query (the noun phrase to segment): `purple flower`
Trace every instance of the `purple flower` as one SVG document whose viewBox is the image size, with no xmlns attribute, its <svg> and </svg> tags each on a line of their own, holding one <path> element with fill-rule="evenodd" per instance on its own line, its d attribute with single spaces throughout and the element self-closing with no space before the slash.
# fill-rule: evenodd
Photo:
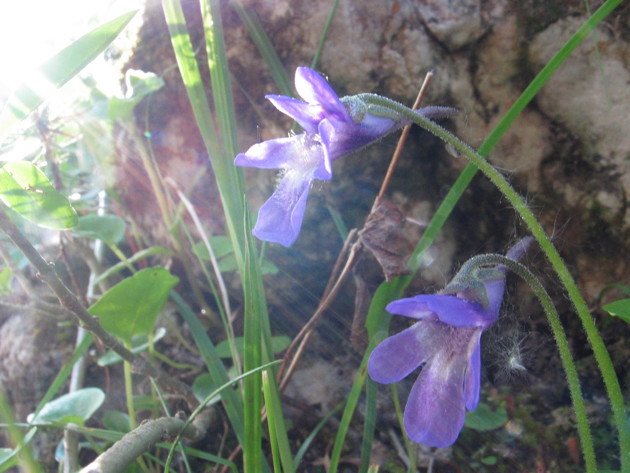
<svg viewBox="0 0 630 473">
<path fill-rule="evenodd" d="M 480 386 L 480 339 L 482 332 L 497 321 L 505 287 L 505 266 L 497 266 L 491 269 L 482 269 L 477 273 L 480 277 L 473 281 L 465 278 L 448 286 L 454 288 L 455 294 L 420 295 L 395 301 L 386 306 L 389 312 L 419 320 L 415 324 L 399 333 L 386 339 L 372 351 L 368 364 L 368 371 L 373 381 L 388 384 L 400 381 L 421 365 L 425 365 L 413 386 L 404 413 L 404 427 L 411 440 L 431 447 L 447 447 L 455 442 L 464 424 L 466 410 L 474 410 L 479 402 Z M 518 259 L 531 240 L 527 239 L 519 243 L 506 255 L 512 259 Z"/>
<path fill-rule="evenodd" d="M 259 239 L 279 243 L 287 247 L 293 244 L 299 234 L 311 185 L 314 179 L 329 180 L 332 176 L 332 161 L 363 147 L 408 123 L 408 121 L 391 115 L 371 113 L 365 103 L 354 97 L 339 98 L 324 78 L 318 72 L 306 67 L 297 67 L 295 81 L 296 90 L 304 101 L 285 96 L 270 95 L 266 97 L 282 112 L 290 116 L 302 126 L 304 133 L 284 138 L 273 139 L 253 145 L 249 150 L 236 156 L 234 163 L 238 166 L 281 170 L 281 179 L 274 193 L 260 209 L 253 232 Z M 455 110 L 445 107 L 428 107 L 417 112 L 429 117 L 452 116 Z"/>
</svg>

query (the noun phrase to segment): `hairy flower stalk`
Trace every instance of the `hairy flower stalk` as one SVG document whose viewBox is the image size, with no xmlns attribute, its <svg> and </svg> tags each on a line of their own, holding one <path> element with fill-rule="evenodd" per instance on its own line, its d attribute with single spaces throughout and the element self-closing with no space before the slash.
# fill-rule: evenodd
<svg viewBox="0 0 630 473">
<path fill-rule="evenodd" d="M 292 245 L 298 237 L 303 220 L 307 198 L 314 179 L 330 180 L 332 176 L 332 162 L 363 147 L 408 124 L 410 120 L 388 110 L 370 106 L 355 96 L 345 97 L 340 99 L 328 83 L 318 72 L 306 67 L 300 67 L 296 69 L 295 88 L 304 101 L 287 96 L 271 95 L 266 96 L 279 111 L 290 116 L 304 129 L 304 133 L 292 136 L 265 141 L 254 145 L 245 152 L 237 155 L 234 162 L 238 166 L 268 169 L 280 169 L 280 181 L 274 193 L 260 209 L 253 232 L 259 239 L 277 243 L 288 247 Z M 435 118 L 455 115 L 456 110 L 446 107 L 427 107 L 416 112 L 427 118 Z"/>
<path fill-rule="evenodd" d="M 474 410 L 479 402 L 481 373 L 480 340 L 482 332 L 497 322 L 505 287 L 505 266 L 495 266 L 491 268 L 468 267 L 464 265 L 463 269 L 444 290 L 437 294 L 424 294 L 395 301 L 386 306 L 389 312 L 419 320 L 415 324 L 399 333 L 388 338 L 375 348 L 370 357 L 368 365 L 368 373 L 374 381 L 385 384 L 398 382 L 422 365 L 423 369 L 412 387 L 403 417 L 404 426 L 409 438 L 415 442 L 434 447 L 447 447 L 455 442 L 464 424 L 466 410 Z M 518 260 L 532 239 L 527 239 L 518 243 L 507 255 L 510 259 Z"/>
</svg>

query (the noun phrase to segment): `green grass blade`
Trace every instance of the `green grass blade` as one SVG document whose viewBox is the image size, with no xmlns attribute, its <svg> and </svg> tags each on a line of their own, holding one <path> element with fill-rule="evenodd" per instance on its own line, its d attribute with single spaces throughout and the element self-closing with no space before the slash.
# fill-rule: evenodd
<svg viewBox="0 0 630 473">
<path fill-rule="evenodd" d="M 345 406 L 335 439 L 331 455 L 328 473 L 336 473 L 339 463 L 346 436 L 353 416 L 359 401 L 360 396 L 366 381 L 367 375 L 367 363 L 369 356 L 374 346 L 370 345 L 366 351 L 359 367 Z"/>
<path fill-rule="evenodd" d="M 8 435 L 14 445 L 18 446 L 10 453 L 5 452 L 3 456 L 2 463 L 0 463 L 0 471 L 5 471 L 3 465 L 7 466 L 13 463 L 12 458 L 17 455 L 20 459 L 20 465 L 27 473 L 44 473 L 40 464 L 36 462 L 34 455 L 29 446 L 30 441 L 32 438 L 36 429 L 32 429 L 24 436 L 22 432 L 16 425 L 12 410 L 7 401 L 3 390 L 0 388 L 0 424 L 5 422 Z"/>
<path fill-rule="evenodd" d="M 262 377 L 264 397 L 270 434 L 270 441 L 272 448 L 276 446 L 282 469 L 286 473 L 292 473 L 295 469 L 293 458 L 290 447 L 281 402 L 279 397 L 277 384 L 274 375 L 270 378 L 267 372 L 263 372 Z M 274 468 L 278 471 L 276 467 L 274 461 Z"/>
<path fill-rule="evenodd" d="M 175 302 L 182 317 L 187 324 L 197 346 L 212 378 L 216 384 L 224 384 L 230 381 L 228 374 L 220 358 L 217 354 L 214 345 L 207 335 L 205 329 L 180 295 L 173 291 L 171 291 L 171 298 Z M 228 416 L 233 429 L 240 443 L 244 445 L 245 432 L 243 418 L 243 403 L 238 390 L 225 390 L 222 394 L 222 402 Z"/>
<path fill-rule="evenodd" d="M 200 0 L 201 12 L 203 20 L 209 71 L 211 76 L 212 92 L 218 129 L 220 134 L 219 138 L 224 152 L 223 158 L 230 159 L 226 163 L 230 168 L 235 170 L 232 161 L 238 150 L 236 142 L 236 123 L 232 93 L 224 42 L 220 3 L 216 0 Z M 220 158 L 217 156 L 211 156 L 213 162 Z"/>
<path fill-rule="evenodd" d="M 376 423 L 376 411 L 377 389 L 377 384 L 368 377 L 366 380 L 366 408 L 363 435 L 361 446 L 361 461 L 359 473 L 367 473 L 370 463 Z"/>
<path fill-rule="evenodd" d="M 344 410 L 331 455 L 329 473 L 336 473 L 342 450 L 350 423 L 359 400 L 360 395 L 365 384 L 367 375 L 367 363 L 372 350 L 386 337 L 392 315 L 385 311 L 385 306 L 391 301 L 401 297 L 405 286 L 402 278 L 397 278 L 392 281 L 383 283 L 377 288 L 370 305 L 366 322 L 366 327 L 368 331 L 368 336 L 370 341 L 356 375 Z"/>
<path fill-rule="evenodd" d="M 33 415 L 35 417 L 46 404 L 52 400 L 64 384 L 71 374 L 74 365 L 85 353 L 91 345 L 93 341 L 93 335 L 87 332 L 79 345 L 76 346 L 71 358 L 61 369 L 40 401 L 36 410 Z"/>
<path fill-rule="evenodd" d="M 337 406 L 322 419 L 320 421 L 313 430 L 307 437 L 302 444 L 298 450 L 295 456 L 294 460 L 294 464 L 296 467 L 300 465 L 305 454 L 319 432 L 330 419 L 340 408 L 341 404 Z"/>
<path fill-rule="evenodd" d="M 239 230 L 242 225 L 241 212 L 242 214 L 244 191 L 240 174 L 232 162 L 234 155 L 229 159 L 223 149 L 215 131 L 215 122 L 212 116 L 194 51 L 179 0 L 163 0 L 162 4 L 178 65 L 196 121 L 207 151 L 210 157 L 225 214 L 230 236 L 237 255 L 242 254 L 242 238 L 243 232 Z M 218 129 L 224 129 L 224 123 Z"/>
<path fill-rule="evenodd" d="M 243 280 L 245 295 L 244 322 L 244 371 L 250 371 L 263 364 L 263 328 L 261 322 L 261 311 L 266 312 L 266 307 L 261 306 L 261 288 L 256 284 L 258 280 L 257 273 L 257 259 L 252 251 L 251 236 L 246 236 L 246 241 L 250 243 L 245 249 L 245 272 Z M 244 463 L 244 473 L 255 473 L 260 471 L 262 460 L 261 444 L 262 440 L 262 431 L 261 412 L 263 403 L 262 394 L 262 382 L 260 374 L 245 378 L 244 389 L 246 437 L 243 447 Z"/>
<path fill-rule="evenodd" d="M 281 362 L 280 359 L 257 367 L 253 370 L 244 373 L 235 377 L 222 385 L 207 395 L 203 402 L 192 412 L 185 422 L 183 427 L 180 432 L 180 433 L 170 447 L 168 457 L 166 463 L 167 467 L 165 471 L 169 471 L 168 468 L 172 459 L 173 454 L 177 444 L 181 438 L 182 433 L 211 401 L 215 397 L 224 392 L 230 391 L 234 383 L 244 378 L 246 379 L 251 376 L 262 372 Z"/>
<path fill-rule="evenodd" d="M 238 151 L 236 136 L 236 121 L 230 79 L 223 35 L 220 4 L 218 0 L 200 0 L 204 27 L 208 60 L 217 125 L 222 145 L 222 153 L 210 155 L 213 167 L 217 176 L 217 182 L 221 192 L 230 236 L 232 240 L 239 267 L 243 271 L 244 265 L 242 258 L 245 243 L 243 239 L 246 233 L 243 227 L 245 221 L 243 213 L 246 209 L 244 180 L 240 168 L 234 166 L 233 161 Z M 216 170 L 221 170 L 219 175 Z"/>
<path fill-rule="evenodd" d="M 36 78 L 45 85 L 28 81 L 18 87 L 7 103 L 0 116 L 0 142 L 12 128 L 21 121 L 43 102 L 54 89 L 60 87 L 75 76 L 87 65 L 106 49 L 109 45 L 127 25 L 137 11 L 131 11 L 112 20 L 94 29 L 65 48 L 41 65 L 36 73 L 40 76 Z"/>
<path fill-rule="evenodd" d="M 184 452 L 191 456 L 210 462 L 227 466 L 230 468 L 233 473 L 238 473 L 237 466 L 233 462 L 200 450 L 190 447 L 184 447 Z M 170 448 L 170 445 L 166 444 L 158 444 L 156 445 L 165 448 Z"/>
<path fill-rule="evenodd" d="M 289 78 L 279 57 L 268 36 L 264 30 L 256 14 L 250 9 L 244 8 L 239 1 L 235 1 L 230 4 L 236 12 L 248 31 L 252 40 L 257 47 L 263 59 L 267 64 L 270 70 L 271 74 L 280 94 L 288 96 L 294 96 L 295 94 Z"/>
<path fill-rule="evenodd" d="M 276 422 L 278 418 L 278 415 L 282 415 L 280 409 L 280 412 L 277 411 L 277 407 L 273 401 L 273 398 L 269 381 L 269 377 L 267 373 L 262 373 L 262 383 L 266 409 L 269 438 L 269 443 L 271 448 L 273 467 L 274 472 L 279 473 L 283 471 L 281 466 L 280 451 L 279 445 L 276 432 Z M 293 470 L 285 470 L 285 472 Z"/>
<path fill-rule="evenodd" d="M 321 36 L 316 49 L 313 59 L 311 63 L 311 68 L 316 69 L 324 46 L 327 35 L 335 15 L 337 9 L 339 4 L 339 0 L 334 0 Z"/>
</svg>

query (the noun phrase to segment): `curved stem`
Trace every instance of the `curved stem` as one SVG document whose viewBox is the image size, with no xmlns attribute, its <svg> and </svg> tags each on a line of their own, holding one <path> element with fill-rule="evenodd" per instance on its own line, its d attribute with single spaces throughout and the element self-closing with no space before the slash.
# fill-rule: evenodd
<svg viewBox="0 0 630 473">
<path fill-rule="evenodd" d="M 598 472 L 591 433 L 578 374 L 569 346 L 568 340 L 558 314 L 550 297 L 536 276 L 523 265 L 512 259 L 502 255 L 494 254 L 484 254 L 469 259 L 464 266 L 472 267 L 493 264 L 500 264 L 511 270 L 527 282 L 542 305 L 557 345 L 569 388 L 577 423 L 577 427 L 587 472 Z"/>
<path fill-rule="evenodd" d="M 622 391 L 609 354 L 592 318 L 585 302 L 569 270 L 542 227 L 523 199 L 501 174 L 488 163 L 484 158 L 450 132 L 428 119 L 397 102 L 390 99 L 372 94 L 362 94 L 358 96 L 367 103 L 382 107 L 388 107 L 404 116 L 449 144 L 475 164 L 486 176 L 505 196 L 528 227 L 544 252 L 562 283 L 579 316 L 603 378 L 611 406 L 615 423 L 618 430 L 620 451 L 621 469 L 623 473 L 630 473 L 630 430 L 626 427 L 627 419 Z"/>
</svg>

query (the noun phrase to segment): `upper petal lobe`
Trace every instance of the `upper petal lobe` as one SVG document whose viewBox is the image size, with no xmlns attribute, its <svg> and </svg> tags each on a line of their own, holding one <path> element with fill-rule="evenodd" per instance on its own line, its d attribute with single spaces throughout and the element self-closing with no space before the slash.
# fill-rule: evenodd
<svg viewBox="0 0 630 473">
<path fill-rule="evenodd" d="M 387 306 L 387 310 L 392 313 L 418 319 L 438 319 L 443 322 L 455 327 L 486 327 L 490 321 L 490 317 L 480 304 L 462 299 L 452 295 L 430 294 L 431 295 L 424 294 L 409 298 L 401 299 L 391 303 Z"/>
<path fill-rule="evenodd" d="M 297 92 L 304 100 L 310 104 L 318 104 L 322 106 L 328 114 L 336 116 L 337 119 L 343 119 L 350 116 L 340 100 L 338 96 L 321 74 L 307 67 L 298 67 L 295 76 L 295 84 Z"/>
</svg>

